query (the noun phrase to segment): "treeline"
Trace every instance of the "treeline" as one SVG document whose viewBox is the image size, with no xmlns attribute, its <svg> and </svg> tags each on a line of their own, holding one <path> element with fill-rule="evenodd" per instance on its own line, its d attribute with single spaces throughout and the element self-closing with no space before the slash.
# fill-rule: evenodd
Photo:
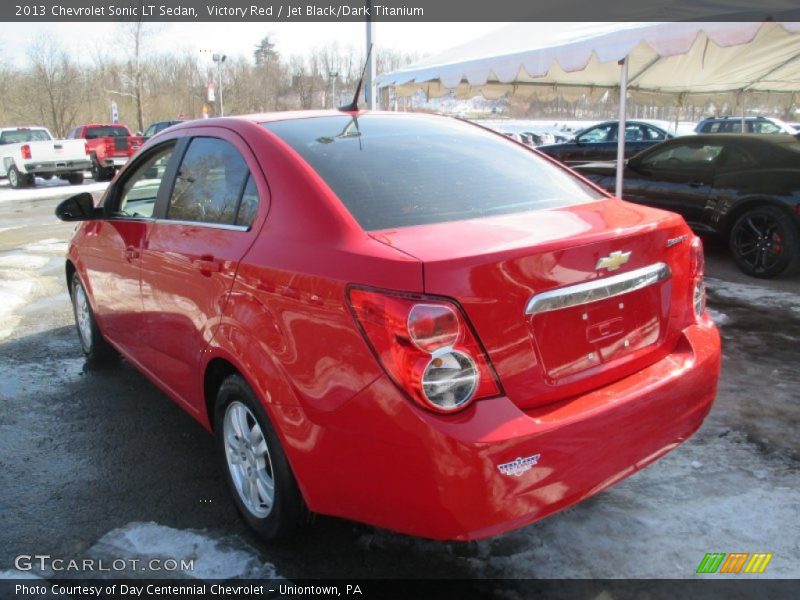
<svg viewBox="0 0 800 600">
<path fill-rule="evenodd" d="M 91 122 L 108 122 L 111 118 L 111 103 L 116 102 L 120 121 L 141 132 L 153 121 L 203 117 L 204 108 L 211 117 L 219 112 L 219 88 L 215 90 L 216 102 L 209 102 L 207 96 L 208 84 L 217 80 L 217 68 L 207 53 L 157 51 L 152 48 L 153 32 L 140 23 L 120 25 L 119 42 L 125 58 L 109 58 L 99 53 L 79 60 L 51 39 L 33 40 L 27 50 L 28 64 L 15 66 L 0 62 L 0 126 L 19 125 L 45 125 L 57 136 L 63 136 L 75 125 Z M 299 109 L 329 108 L 350 101 L 363 66 L 364 50 L 333 44 L 313 50 L 304 56 L 283 56 L 268 36 L 254 47 L 252 56 L 227 57 L 222 66 L 222 90 L 225 115 Z M 390 71 L 418 59 L 418 55 L 382 50 L 375 53 L 377 73 Z"/>
</svg>

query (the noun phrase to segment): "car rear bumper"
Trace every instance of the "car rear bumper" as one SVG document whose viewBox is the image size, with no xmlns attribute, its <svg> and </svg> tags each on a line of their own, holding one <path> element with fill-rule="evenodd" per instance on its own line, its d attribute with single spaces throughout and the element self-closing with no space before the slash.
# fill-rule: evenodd
<svg viewBox="0 0 800 600">
<path fill-rule="evenodd" d="M 91 168 L 91 162 L 88 158 L 84 160 L 54 161 L 37 161 L 24 164 L 25 172 L 30 174 L 51 173 L 57 174 L 62 173 L 72 173 L 87 170 Z"/>
<path fill-rule="evenodd" d="M 523 412 L 506 397 L 479 401 L 462 413 L 444 418 L 413 407 L 385 377 L 374 382 L 317 430 L 313 454 L 292 443 L 289 455 L 309 506 L 314 511 L 357 520 L 405 533 L 435 539 L 480 539 L 524 526 L 581 501 L 624 479 L 679 445 L 700 427 L 715 397 L 721 358 L 719 335 L 713 324 L 688 326 L 672 354 L 629 377 L 572 400 Z M 498 465 L 538 456 L 531 468 L 517 474 L 502 474 Z"/>
</svg>

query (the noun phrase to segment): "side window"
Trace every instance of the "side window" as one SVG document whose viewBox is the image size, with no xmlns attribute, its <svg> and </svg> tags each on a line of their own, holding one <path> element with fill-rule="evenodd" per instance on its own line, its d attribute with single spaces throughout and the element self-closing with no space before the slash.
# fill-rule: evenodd
<svg viewBox="0 0 800 600">
<path fill-rule="evenodd" d="M 725 168 L 738 168 L 751 165 L 753 161 L 743 152 L 735 148 L 727 147 L 722 158 L 722 166 Z"/>
<path fill-rule="evenodd" d="M 258 191 L 253 178 L 249 175 L 242 197 L 239 207 L 235 224 L 250 227 L 256 215 L 259 201 Z"/>
<path fill-rule="evenodd" d="M 625 131 L 625 137 L 626 141 L 641 141 L 644 139 L 643 132 L 643 128 L 636 124 L 627 124 Z"/>
<path fill-rule="evenodd" d="M 143 134 L 145 137 L 149 137 L 155 135 L 156 131 L 156 127 L 155 125 L 151 125 Z"/>
<path fill-rule="evenodd" d="M 170 199 L 167 218 L 172 220 L 193 221 L 226 224 L 234 224 L 238 204 L 249 172 L 243 157 L 230 143 L 217 138 L 198 137 L 191 141 L 179 169 Z"/>
<path fill-rule="evenodd" d="M 644 125 L 642 127 L 644 135 L 644 139 L 652 141 L 655 140 L 665 140 L 665 134 L 657 129 Z"/>
<path fill-rule="evenodd" d="M 156 150 L 145 158 L 135 169 L 131 176 L 127 177 L 123 183 L 119 195 L 119 204 L 114 212 L 116 216 L 139 218 L 152 218 L 159 189 L 174 148 L 174 144 L 169 144 Z"/>
<path fill-rule="evenodd" d="M 767 121 L 759 121 L 753 124 L 755 133 L 769 134 L 781 133 L 781 128 L 774 124 Z"/>
<path fill-rule="evenodd" d="M 681 145 L 674 145 L 658 152 L 654 152 L 643 161 L 642 165 L 648 168 L 662 169 L 685 168 L 701 168 L 712 165 L 722 150 L 722 145 L 704 144 L 685 144 Z"/>
<path fill-rule="evenodd" d="M 592 143 L 610 141 L 616 138 L 616 124 L 607 124 L 592 128 L 581 134 L 577 137 L 577 141 L 584 143 Z"/>
</svg>

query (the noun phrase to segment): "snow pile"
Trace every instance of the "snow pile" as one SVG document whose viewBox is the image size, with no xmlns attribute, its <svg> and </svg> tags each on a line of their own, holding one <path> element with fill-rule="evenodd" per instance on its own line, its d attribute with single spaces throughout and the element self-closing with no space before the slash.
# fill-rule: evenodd
<svg viewBox="0 0 800 600">
<path fill-rule="evenodd" d="M 275 579 L 280 577 L 271 563 L 264 563 L 260 561 L 255 550 L 236 537 L 216 538 L 206 533 L 193 530 L 179 530 L 151 522 L 147 523 L 134 522 L 110 532 L 101 538 L 89 551 L 91 557 L 104 559 L 109 563 L 116 559 L 140 559 L 145 566 L 150 559 L 172 559 L 178 561 L 193 561 L 193 569 L 181 572 L 183 576 L 204 579 L 250 578 L 257 579 Z M 143 576 L 169 576 L 170 572 L 148 573 Z M 117 576 L 136 576 L 136 573 L 116 573 Z"/>
</svg>

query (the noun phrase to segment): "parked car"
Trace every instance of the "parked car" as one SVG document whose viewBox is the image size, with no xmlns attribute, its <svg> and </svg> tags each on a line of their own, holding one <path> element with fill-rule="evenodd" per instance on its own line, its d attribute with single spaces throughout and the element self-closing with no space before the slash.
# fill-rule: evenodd
<svg viewBox="0 0 800 600">
<path fill-rule="evenodd" d="M 667 141 L 630 159 L 625 167 L 623 192 L 626 200 L 681 213 L 695 231 L 719 235 L 727 239 L 734 258 L 743 272 L 756 277 L 772 277 L 795 270 L 800 262 L 800 140 L 797 136 L 740 135 L 696 135 Z M 615 187 L 615 163 L 583 165 L 577 168 L 580 173 L 611 192 Z"/>
<path fill-rule="evenodd" d="M 67 140 L 55 140 L 49 130 L 43 127 L 20 127 L 0 128 L 0 177 L 7 177 L 12 188 L 21 188 L 34 185 L 36 175 L 48 180 L 56 176 L 66 178 L 72 184 L 81 184 L 84 178 L 83 172 L 91 166 L 85 141 L 81 139 Z"/>
<path fill-rule="evenodd" d="M 102 124 L 96 123 L 76 127 L 69 132 L 67 138 L 85 138 L 91 160 L 91 168 L 92 176 L 95 181 L 108 181 L 112 179 L 118 169 L 126 164 L 131 156 L 139 149 L 143 142 L 141 136 L 134 136 L 126 125 L 120 124 Z"/>
<path fill-rule="evenodd" d="M 567 142 L 540 146 L 538 150 L 568 165 L 582 164 L 587 162 L 612 160 L 616 159 L 618 134 L 618 121 L 608 121 L 591 126 L 578 132 L 572 140 Z M 652 124 L 640 121 L 626 121 L 626 130 L 625 154 L 626 158 L 634 155 L 651 146 L 673 137 L 670 133 Z"/>
<path fill-rule="evenodd" d="M 707 118 L 699 122 L 695 128 L 695 132 L 699 134 L 732 133 L 742 134 L 742 116 L 724 116 Z M 796 135 L 797 131 L 788 124 L 778 119 L 760 116 L 744 118 L 746 133 L 765 134 L 785 134 Z"/>
<path fill-rule="evenodd" d="M 236 505 L 248 524 L 266 539 L 289 538 L 306 522 L 308 511 L 352 519 L 419 536 L 440 539 L 480 539 L 523 526 L 598 493 L 672 450 L 699 427 L 713 402 L 720 365 L 720 338 L 705 309 L 702 246 L 679 215 L 617 200 L 533 151 L 480 127 L 454 119 L 421 114 L 329 111 L 201 120 L 178 125 L 150 140 L 109 186 L 97 208 L 87 193 L 65 200 L 56 211 L 61 220 L 81 221 L 69 245 L 66 270 L 81 346 L 91 361 L 119 352 L 217 437 L 217 451 Z"/>
<path fill-rule="evenodd" d="M 143 141 L 147 140 L 151 137 L 172 126 L 184 122 L 180 120 L 168 120 L 166 121 L 159 121 L 151 124 L 145 131 L 142 136 Z"/>
</svg>

